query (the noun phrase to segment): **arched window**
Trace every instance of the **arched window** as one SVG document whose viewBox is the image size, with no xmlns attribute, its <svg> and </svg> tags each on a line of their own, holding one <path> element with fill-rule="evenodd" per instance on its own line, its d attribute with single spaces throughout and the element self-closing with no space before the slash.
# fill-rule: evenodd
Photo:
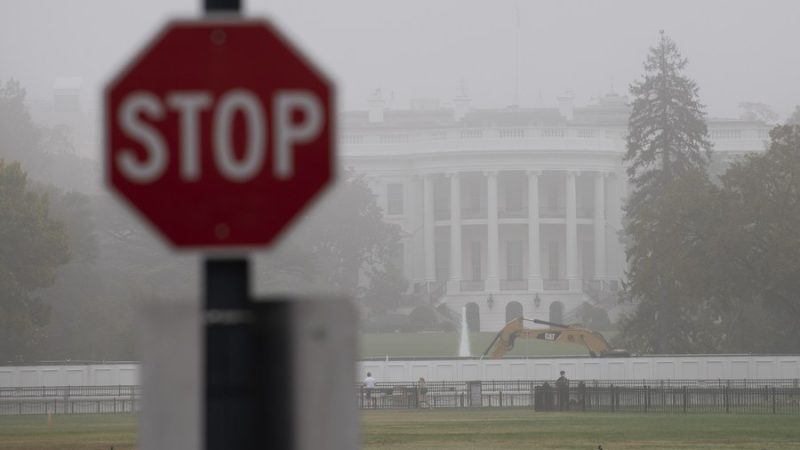
<svg viewBox="0 0 800 450">
<path fill-rule="evenodd" d="M 471 303 L 466 304 L 466 315 L 468 330 L 471 332 L 480 332 L 480 311 L 479 306 L 475 303 L 471 302 Z"/>
<path fill-rule="evenodd" d="M 506 322 L 510 322 L 512 320 L 523 316 L 523 308 L 521 304 L 517 301 L 512 301 L 507 303 L 505 311 Z"/>
<path fill-rule="evenodd" d="M 563 304 L 557 301 L 550 304 L 549 311 L 549 322 L 559 323 L 559 324 L 563 323 Z"/>
</svg>

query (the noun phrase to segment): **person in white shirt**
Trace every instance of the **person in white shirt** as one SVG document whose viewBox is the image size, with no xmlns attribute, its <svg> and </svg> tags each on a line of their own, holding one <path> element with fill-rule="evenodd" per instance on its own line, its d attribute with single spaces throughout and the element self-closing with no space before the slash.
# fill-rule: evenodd
<svg viewBox="0 0 800 450">
<path fill-rule="evenodd" d="M 373 408 L 376 408 L 377 399 L 372 396 L 372 392 L 375 388 L 376 382 L 375 378 L 373 378 L 371 373 L 367 371 L 367 375 L 363 382 L 363 385 L 365 389 L 367 402 L 369 406 L 370 403 Z"/>
</svg>

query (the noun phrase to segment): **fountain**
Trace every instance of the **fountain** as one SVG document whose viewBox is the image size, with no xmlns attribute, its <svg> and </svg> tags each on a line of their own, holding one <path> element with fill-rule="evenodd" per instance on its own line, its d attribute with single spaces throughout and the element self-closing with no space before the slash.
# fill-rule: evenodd
<svg viewBox="0 0 800 450">
<path fill-rule="evenodd" d="M 460 337 L 459 350 L 458 357 L 467 357 L 471 356 L 471 353 L 469 337 L 469 333 L 467 321 L 467 315 L 466 306 L 462 306 L 461 330 Z"/>
</svg>

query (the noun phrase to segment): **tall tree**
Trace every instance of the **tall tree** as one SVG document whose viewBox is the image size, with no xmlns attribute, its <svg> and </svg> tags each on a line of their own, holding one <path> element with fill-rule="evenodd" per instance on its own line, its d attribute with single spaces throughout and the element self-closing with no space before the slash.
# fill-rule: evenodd
<svg viewBox="0 0 800 450">
<path fill-rule="evenodd" d="M 631 84 L 630 91 L 634 98 L 630 117 L 625 162 L 628 166 L 627 172 L 634 189 L 626 205 L 626 232 L 629 244 L 626 252 L 629 268 L 623 296 L 627 300 L 639 305 L 635 313 L 623 323 L 623 336 L 640 351 L 689 351 L 701 338 L 697 335 L 701 326 L 693 326 L 697 305 L 692 305 L 686 295 L 689 274 L 681 263 L 685 252 L 692 252 L 697 245 L 699 211 L 693 203 L 683 203 L 684 199 L 710 190 L 706 171 L 710 158 L 711 146 L 696 83 L 683 73 L 688 61 L 679 52 L 675 43 L 662 32 L 658 44 L 651 49 L 645 61 L 643 79 Z M 680 324 L 681 333 L 676 333 Z"/>
<path fill-rule="evenodd" d="M 628 165 L 627 173 L 635 189 L 628 202 L 629 216 L 635 217 L 636 208 L 660 193 L 665 186 L 691 170 L 704 169 L 710 160 L 711 146 L 704 117 L 703 105 L 699 101 L 697 84 L 682 73 L 688 62 L 679 52 L 675 43 L 662 30 L 658 45 L 651 48 L 644 64 L 644 79 L 634 82 L 629 89 L 634 98 L 626 143 L 627 151 L 623 161 Z"/>
<path fill-rule="evenodd" d="M 18 161 L 22 163 L 28 172 L 39 170 L 42 166 L 45 156 L 41 150 L 42 130 L 34 124 L 25 104 L 26 98 L 26 91 L 16 80 L 9 80 L 4 83 L 0 82 L 0 157 L 8 162 Z"/>
<path fill-rule="evenodd" d="M 800 125 L 790 126 L 775 127 L 770 133 L 771 143 L 767 152 L 749 156 L 733 164 L 722 178 L 723 190 L 721 197 L 716 203 L 724 208 L 717 227 L 720 241 L 710 241 L 711 247 L 708 252 L 716 255 L 715 272 L 720 274 L 714 286 L 720 291 L 717 297 L 725 300 L 735 307 L 726 308 L 727 350 L 754 352 L 795 352 L 800 344 L 800 331 L 796 325 L 800 319 L 800 300 L 797 295 L 800 289 L 800 230 L 797 226 L 800 221 Z"/>
<path fill-rule="evenodd" d="M 67 236 L 63 225 L 49 217 L 49 200 L 47 194 L 37 194 L 28 189 L 26 175 L 19 163 L 5 164 L 0 159 L 0 294 L 0 361 L 17 361 L 24 358 L 29 348 L 35 345 L 38 330 L 48 322 L 49 308 L 36 294 L 39 289 L 49 286 L 54 282 L 57 268 L 67 262 L 69 257 Z"/>
</svg>

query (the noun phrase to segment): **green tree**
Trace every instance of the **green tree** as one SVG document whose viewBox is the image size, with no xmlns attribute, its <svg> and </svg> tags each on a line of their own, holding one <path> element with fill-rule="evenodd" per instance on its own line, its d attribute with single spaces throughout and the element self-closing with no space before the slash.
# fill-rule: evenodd
<svg viewBox="0 0 800 450">
<path fill-rule="evenodd" d="M 17 161 L 21 162 L 28 172 L 38 172 L 44 164 L 45 156 L 40 150 L 42 138 L 42 130 L 34 124 L 25 104 L 26 91 L 16 80 L 9 80 L 4 83 L 0 83 L 0 157 L 8 162 Z"/>
<path fill-rule="evenodd" d="M 401 238 L 400 227 L 383 221 L 383 214 L 375 196 L 363 176 L 348 171 L 332 191 L 305 216 L 295 232 L 268 259 L 264 274 L 273 288 L 277 286 L 283 290 L 328 292 L 352 297 L 375 309 L 384 310 L 392 309 L 398 304 L 407 285 L 394 261 L 395 253 Z"/>
<path fill-rule="evenodd" d="M 633 83 L 629 90 L 634 97 L 626 144 L 627 150 L 624 160 L 628 166 L 627 173 L 635 189 L 627 205 L 629 217 L 635 219 L 638 207 L 660 194 L 663 188 L 689 171 L 706 168 L 710 158 L 711 148 L 702 105 L 698 98 L 698 88 L 695 82 L 682 73 L 688 62 L 679 52 L 675 43 L 662 32 L 658 45 L 651 48 L 644 64 L 645 73 L 643 79 Z"/>
<path fill-rule="evenodd" d="M 795 110 L 793 112 L 788 119 L 786 124 L 789 125 L 800 125 L 800 106 L 796 106 Z"/>
<path fill-rule="evenodd" d="M 706 171 L 710 158 L 711 147 L 696 84 L 682 73 L 688 62 L 679 52 L 674 42 L 662 32 L 658 45 L 650 49 L 644 65 L 645 71 L 643 79 L 632 84 L 629 90 L 634 97 L 629 123 L 625 160 L 634 190 L 627 202 L 625 231 L 628 244 L 626 251 L 629 268 L 622 295 L 624 299 L 638 305 L 636 311 L 622 322 L 622 334 L 629 347 L 637 351 L 657 352 L 694 351 L 706 345 L 707 320 L 713 315 L 703 310 L 707 305 L 697 302 L 697 298 L 689 295 L 698 282 L 686 259 L 697 253 L 706 231 L 705 198 L 712 194 L 713 186 L 708 180 Z"/>
<path fill-rule="evenodd" d="M 624 298 L 638 305 L 633 314 L 620 321 L 626 348 L 638 352 L 657 352 L 693 353 L 714 351 L 719 345 L 716 321 L 719 316 L 720 303 L 713 301 L 713 272 L 716 262 L 709 250 L 710 243 L 718 239 L 716 229 L 719 221 L 718 190 L 702 172 L 696 171 L 682 177 L 681 181 L 670 184 L 661 194 L 640 208 L 638 219 L 625 227 L 632 244 L 627 254 L 632 261 L 623 292 Z"/>
<path fill-rule="evenodd" d="M 800 230 L 797 226 L 800 221 L 800 125 L 775 127 L 770 133 L 771 143 L 766 153 L 748 156 L 741 161 L 734 163 L 722 178 L 722 194 L 716 203 L 723 208 L 718 221 L 716 240 L 710 240 L 708 253 L 714 253 L 716 262 L 714 272 L 718 274 L 713 281 L 717 291 L 716 298 L 724 300 L 726 350 L 753 352 L 795 352 L 800 344 L 800 332 L 796 325 L 800 319 L 800 258 Z"/>
<path fill-rule="evenodd" d="M 57 268 L 69 261 L 68 240 L 63 224 L 52 220 L 49 215 L 49 196 L 35 193 L 27 187 L 27 176 L 18 163 L 5 164 L 0 160 L 0 293 L 0 361 L 16 361 L 24 359 L 39 337 L 38 330 L 48 322 L 49 308 L 37 295 L 37 291 L 54 283 Z"/>
</svg>

